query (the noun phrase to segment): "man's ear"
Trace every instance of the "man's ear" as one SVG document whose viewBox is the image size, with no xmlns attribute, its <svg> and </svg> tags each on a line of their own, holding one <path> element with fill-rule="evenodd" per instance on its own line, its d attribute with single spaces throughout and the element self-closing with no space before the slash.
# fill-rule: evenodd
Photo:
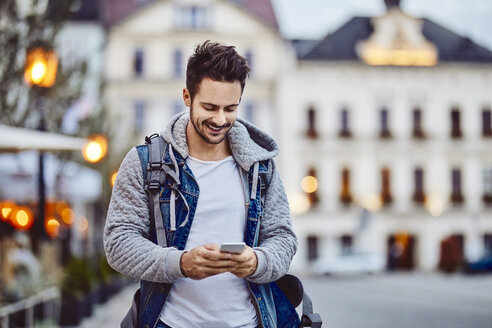
<svg viewBox="0 0 492 328">
<path fill-rule="evenodd" d="M 191 96 L 187 88 L 184 88 L 183 91 L 183 100 L 186 107 L 191 107 Z"/>
</svg>

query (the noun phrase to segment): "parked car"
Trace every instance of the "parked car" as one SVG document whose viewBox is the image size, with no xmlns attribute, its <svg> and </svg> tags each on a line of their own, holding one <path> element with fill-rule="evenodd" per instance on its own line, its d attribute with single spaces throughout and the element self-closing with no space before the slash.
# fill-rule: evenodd
<svg viewBox="0 0 492 328">
<path fill-rule="evenodd" d="M 478 260 L 473 262 L 469 262 L 464 265 L 464 272 L 467 273 L 471 274 L 478 273 L 492 273 L 492 255 L 487 255 L 489 256 L 484 256 Z"/>
<path fill-rule="evenodd" d="M 312 273 L 317 274 L 322 274 L 326 275 L 333 274 L 372 274 L 384 271 L 386 267 L 385 256 L 378 254 L 354 253 L 344 254 L 336 257 L 328 258 L 320 258 L 314 261 L 311 266 Z"/>
</svg>

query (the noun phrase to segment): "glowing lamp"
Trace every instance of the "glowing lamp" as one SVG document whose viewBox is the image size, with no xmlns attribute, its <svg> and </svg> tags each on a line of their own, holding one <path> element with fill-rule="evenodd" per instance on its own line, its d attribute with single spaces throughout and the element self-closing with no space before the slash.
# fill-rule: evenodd
<svg viewBox="0 0 492 328">
<path fill-rule="evenodd" d="M 301 182 L 301 187 L 304 192 L 309 193 L 314 193 L 318 188 L 318 180 L 313 176 L 307 176 L 303 178 Z"/>
<path fill-rule="evenodd" d="M 14 202 L 10 201 L 4 201 L 0 203 L 0 220 L 6 222 L 7 222 L 10 220 L 11 214 L 15 211 L 16 205 Z"/>
<path fill-rule="evenodd" d="M 107 138 L 101 135 L 98 135 L 91 138 L 91 140 L 87 143 L 83 149 L 82 153 L 85 160 L 91 163 L 95 163 L 100 161 L 106 155 L 107 149 Z"/>
<path fill-rule="evenodd" d="M 13 227 L 17 229 L 18 230 L 29 230 L 34 222 L 33 215 L 31 211 L 28 207 L 18 207 L 15 212 L 13 212 L 10 220 Z"/>
<path fill-rule="evenodd" d="M 60 224 L 58 220 L 54 217 L 47 217 L 45 221 L 45 228 L 47 235 L 51 237 L 51 238 L 55 238 L 59 233 Z"/>
<path fill-rule="evenodd" d="M 31 86 L 35 85 L 41 87 L 49 88 L 55 84 L 58 65 L 58 57 L 54 51 L 45 46 L 36 46 L 27 51 L 24 73 L 24 78 L 27 85 Z"/>
<path fill-rule="evenodd" d="M 70 225 L 73 223 L 75 214 L 74 214 L 73 210 L 67 207 L 68 208 L 63 209 L 61 213 L 61 217 L 63 222 L 68 225 Z"/>
<path fill-rule="evenodd" d="M 114 171 L 116 172 L 113 172 L 110 178 L 111 186 L 113 187 L 115 183 L 117 177 L 118 171 Z"/>
</svg>

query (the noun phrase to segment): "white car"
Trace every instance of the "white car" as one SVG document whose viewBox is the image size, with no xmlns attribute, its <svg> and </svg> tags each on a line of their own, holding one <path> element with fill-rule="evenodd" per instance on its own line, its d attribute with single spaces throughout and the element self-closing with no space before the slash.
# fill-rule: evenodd
<svg viewBox="0 0 492 328">
<path fill-rule="evenodd" d="M 314 261 L 311 266 L 312 273 L 317 274 L 371 274 L 385 271 L 386 265 L 385 256 L 376 254 L 352 253 L 350 254 L 346 254 L 330 258 L 320 258 Z"/>
</svg>

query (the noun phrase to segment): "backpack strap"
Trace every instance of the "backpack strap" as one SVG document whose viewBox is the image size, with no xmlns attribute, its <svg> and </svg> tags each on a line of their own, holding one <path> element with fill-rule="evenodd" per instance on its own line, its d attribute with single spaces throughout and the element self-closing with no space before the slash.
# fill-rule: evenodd
<svg viewBox="0 0 492 328">
<path fill-rule="evenodd" d="M 160 186 L 166 182 L 166 173 L 161 169 L 163 164 L 161 160 L 164 149 L 164 142 L 159 134 L 154 134 L 149 137 L 144 138 L 148 147 L 148 161 L 146 179 L 146 184 L 145 184 L 148 195 L 149 207 L 151 222 L 153 219 L 155 225 L 157 241 L 158 245 L 165 247 L 167 246 L 166 232 L 163 223 L 162 213 L 160 207 L 159 196 Z"/>
</svg>

